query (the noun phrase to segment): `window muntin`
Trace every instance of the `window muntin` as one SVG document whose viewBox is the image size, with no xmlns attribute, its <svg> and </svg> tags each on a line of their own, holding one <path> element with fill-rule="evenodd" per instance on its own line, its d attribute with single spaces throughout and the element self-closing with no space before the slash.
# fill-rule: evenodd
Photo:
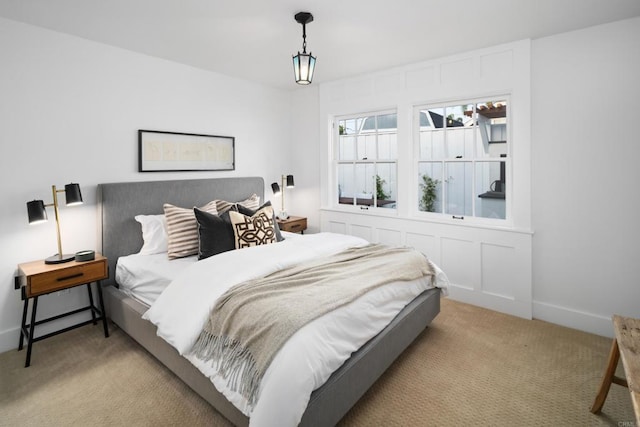
<svg viewBox="0 0 640 427">
<path fill-rule="evenodd" d="M 336 163 L 338 186 L 338 204 L 377 208 L 395 208 L 397 195 L 397 112 L 382 112 L 370 114 L 337 119 L 337 143 L 338 147 Z"/>
<path fill-rule="evenodd" d="M 418 183 L 418 210 L 424 212 L 432 212 L 454 217 L 473 217 L 505 220 L 507 216 L 506 207 L 507 196 L 506 185 L 509 146 L 508 141 L 508 103 L 506 96 L 494 99 L 487 99 L 433 106 L 419 106 L 415 108 L 416 140 Z M 424 126 L 424 117 L 428 120 L 431 126 Z"/>
</svg>

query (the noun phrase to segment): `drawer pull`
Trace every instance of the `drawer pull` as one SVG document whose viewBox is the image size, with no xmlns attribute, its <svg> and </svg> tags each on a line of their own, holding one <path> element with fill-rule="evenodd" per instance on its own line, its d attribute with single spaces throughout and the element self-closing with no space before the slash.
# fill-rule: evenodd
<svg viewBox="0 0 640 427">
<path fill-rule="evenodd" d="M 293 229 L 302 227 L 301 226 L 300 224 L 293 224 L 295 225 L 291 225 L 292 230 Z"/>
<path fill-rule="evenodd" d="M 57 278 L 57 281 L 60 282 L 72 279 L 79 277 L 81 277 L 85 274 L 81 273 L 78 273 L 73 275 Z"/>
</svg>

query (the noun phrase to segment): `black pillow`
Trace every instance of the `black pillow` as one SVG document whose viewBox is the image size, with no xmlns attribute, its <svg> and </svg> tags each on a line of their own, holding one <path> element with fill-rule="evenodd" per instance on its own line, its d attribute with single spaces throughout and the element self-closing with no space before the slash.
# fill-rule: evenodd
<svg viewBox="0 0 640 427">
<path fill-rule="evenodd" d="M 229 215 L 229 210 L 219 216 L 194 208 L 194 213 L 198 224 L 199 246 L 198 259 L 201 260 L 217 254 L 235 249 L 235 237 Z"/>
<path fill-rule="evenodd" d="M 257 211 L 267 206 L 272 206 L 270 201 L 266 201 L 263 205 L 259 207 L 255 210 L 250 209 L 240 204 L 236 204 L 237 212 L 250 217 L 254 215 Z M 273 209 L 273 217 L 274 229 L 277 243 L 284 240 L 284 239 L 279 228 L 275 212 Z"/>
</svg>

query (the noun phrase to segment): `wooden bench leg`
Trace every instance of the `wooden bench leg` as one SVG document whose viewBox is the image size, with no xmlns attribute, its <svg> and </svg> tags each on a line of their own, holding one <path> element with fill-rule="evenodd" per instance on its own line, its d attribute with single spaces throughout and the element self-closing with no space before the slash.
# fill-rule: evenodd
<svg viewBox="0 0 640 427">
<path fill-rule="evenodd" d="M 614 376 L 620 356 L 617 340 L 614 337 L 612 344 L 608 360 L 608 364 L 603 377 L 600 388 L 590 411 L 595 414 L 599 413 L 603 406 L 609 391 L 611 385 L 614 380 Z"/>
</svg>

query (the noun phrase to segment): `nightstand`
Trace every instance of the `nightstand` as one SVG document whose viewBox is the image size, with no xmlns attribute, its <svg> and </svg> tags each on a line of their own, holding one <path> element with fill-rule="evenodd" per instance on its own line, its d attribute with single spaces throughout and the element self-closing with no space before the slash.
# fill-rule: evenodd
<svg viewBox="0 0 640 427">
<path fill-rule="evenodd" d="M 15 278 L 15 288 L 21 290 L 21 296 L 24 301 L 19 346 L 18 351 L 22 350 L 24 338 L 27 337 L 27 350 L 25 367 L 30 366 L 31 352 L 33 343 L 85 325 L 93 322 L 95 326 L 100 319 L 103 325 L 105 338 L 109 336 L 101 288 L 100 280 L 108 278 L 108 260 L 103 256 L 97 253 L 94 260 L 80 262 L 74 261 L 58 264 L 45 264 L 43 259 L 18 265 L 18 274 Z M 45 319 L 36 321 L 37 304 L 39 296 L 75 287 L 86 284 L 90 301 L 88 306 Z M 87 310 L 91 311 L 91 319 L 39 337 L 34 337 L 35 326 Z M 91 282 L 96 282 L 97 288 L 99 308 L 95 307 L 91 286 Z M 30 323 L 26 324 L 29 300 L 33 300 Z"/>
<path fill-rule="evenodd" d="M 296 233 L 298 232 L 304 235 L 304 231 L 307 227 L 307 218 L 305 217 L 290 216 L 287 220 L 276 219 L 280 230 Z"/>
</svg>

